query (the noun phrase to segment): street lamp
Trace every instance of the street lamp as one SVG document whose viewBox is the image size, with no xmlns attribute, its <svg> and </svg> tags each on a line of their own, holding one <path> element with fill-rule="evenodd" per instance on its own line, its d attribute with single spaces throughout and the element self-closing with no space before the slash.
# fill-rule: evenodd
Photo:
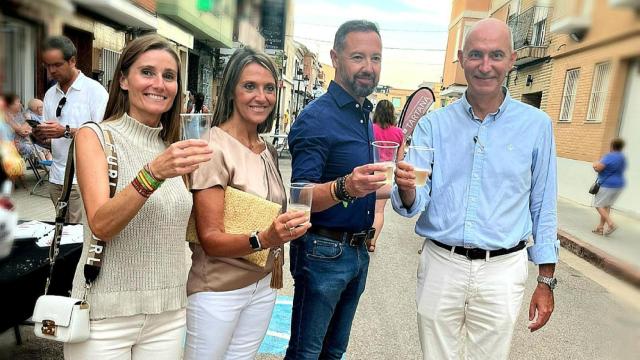
<svg viewBox="0 0 640 360">
<path fill-rule="evenodd" d="M 300 96 L 302 92 L 300 89 L 300 85 L 304 82 L 305 90 L 304 90 L 306 94 L 306 88 L 308 81 L 308 76 L 304 75 L 302 69 L 298 69 L 297 71 L 297 75 L 295 79 L 297 82 L 297 87 L 296 106 L 295 105 L 296 112 L 296 117 L 301 107 L 300 104 Z"/>
</svg>

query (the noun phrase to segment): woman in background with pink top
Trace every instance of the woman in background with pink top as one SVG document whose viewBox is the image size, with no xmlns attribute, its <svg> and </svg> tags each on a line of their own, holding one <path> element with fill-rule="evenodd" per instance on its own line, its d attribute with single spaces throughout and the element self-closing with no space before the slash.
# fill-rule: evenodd
<svg viewBox="0 0 640 360">
<path fill-rule="evenodd" d="M 373 119 L 373 127 L 374 137 L 376 141 L 391 141 L 399 144 L 397 156 L 397 161 L 402 160 L 404 155 L 404 135 L 402 130 L 396 126 L 397 121 L 395 115 L 395 110 L 393 104 L 387 100 L 381 100 L 376 106 Z M 386 205 L 387 199 L 376 199 L 375 216 L 373 226 L 376 229 L 374 238 L 368 241 L 368 252 L 375 252 L 376 242 L 384 223 L 384 209 Z"/>
</svg>

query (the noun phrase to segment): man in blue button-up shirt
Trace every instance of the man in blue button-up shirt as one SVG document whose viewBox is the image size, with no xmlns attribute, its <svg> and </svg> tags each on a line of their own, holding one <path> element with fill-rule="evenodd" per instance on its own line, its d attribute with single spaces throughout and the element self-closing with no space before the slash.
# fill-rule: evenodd
<svg viewBox="0 0 640 360">
<path fill-rule="evenodd" d="M 360 296 L 364 291 L 369 261 L 365 240 L 374 234 L 371 229 L 375 210 L 375 191 L 381 187 L 386 176 L 374 172 L 384 170 L 384 166 L 374 165 L 370 142 L 374 140 L 372 126 L 368 118 L 373 105 L 366 98 L 376 87 L 379 79 L 381 60 L 381 40 L 377 26 L 369 21 L 348 21 L 337 30 L 331 57 L 336 73 L 335 80 L 329 85 L 328 92 L 307 106 L 293 124 L 288 138 L 292 159 L 292 182 L 311 182 L 317 184 L 314 188 L 311 219 L 312 227 L 305 236 L 290 243 L 291 270 L 295 286 L 290 340 L 285 359 L 341 359 L 347 347 L 352 322 Z"/>
<path fill-rule="evenodd" d="M 527 257 L 539 266 L 539 282 L 531 301 L 529 315 L 531 332 L 541 328 L 548 320 L 553 310 L 554 270 L 558 255 L 556 200 L 556 157 L 551 121 L 544 112 L 513 99 L 501 84 L 516 58 L 511 43 L 509 30 L 504 22 L 494 19 L 477 22 L 468 35 L 458 56 L 468 83 L 466 93 L 460 100 L 421 119 L 413 135 L 413 145 L 434 148 L 433 163 L 421 163 L 417 150 L 410 148 L 406 161 L 398 164 L 395 189 L 392 194 L 392 205 L 399 214 L 409 217 L 420 214 L 415 231 L 425 238 L 418 275 L 417 303 L 421 344 L 425 358 L 445 359 L 457 357 L 461 347 L 465 345 L 468 358 L 507 359 L 514 325 L 521 305 L 527 273 Z M 432 177 L 425 186 L 416 188 L 413 166 L 430 169 Z M 525 243 L 532 234 L 534 244 L 524 251 Z M 463 324 L 466 334 L 464 338 L 458 337 Z"/>
</svg>

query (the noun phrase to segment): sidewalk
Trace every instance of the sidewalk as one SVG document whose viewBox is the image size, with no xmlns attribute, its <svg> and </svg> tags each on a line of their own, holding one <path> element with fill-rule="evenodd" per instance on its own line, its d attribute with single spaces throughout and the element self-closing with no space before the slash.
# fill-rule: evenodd
<svg viewBox="0 0 640 360">
<path fill-rule="evenodd" d="M 591 232 L 599 221 L 599 216 L 594 208 L 585 206 L 566 199 L 560 198 L 558 202 L 558 236 L 563 247 L 564 247 L 598 267 L 640 288 L 640 220 L 629 217 L 612 209 L 612 218 L 619 228 L 609 236 L 598 235 Z"/>
</svg>

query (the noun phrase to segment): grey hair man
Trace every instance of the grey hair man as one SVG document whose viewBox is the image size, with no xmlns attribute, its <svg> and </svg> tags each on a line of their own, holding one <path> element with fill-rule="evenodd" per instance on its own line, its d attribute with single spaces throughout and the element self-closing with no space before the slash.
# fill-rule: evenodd
<svg viewBox="0 0 640 360">
<path fill-rule="evenodd" d="M 558 255 L 556 196 L 557 192 L 556 158 L 552 124 L 549 116 L 540 110 L 511 98 L 503 83 L 516 58 L 510 43 L 509 29 L 504 22 L 494 19 L 486 19 L 475 23 L 457 56 L 469 85 L 460 101 L 426 115 L 418 124 L 413 134 L 412 145 L 435 149 L 433 159 L 423 160 L 417 151 L 410 150 L 405 160 L 398 163 L 396 173 L 396 187 L 392 193 L 393 208 L 402 216 L 410 217 L 420 214 L 415 228 L 417 234 L 424 238 L 417 278 L 417 300 L 418 326 L 424 359 L 458 359 L 462 353 L 468 359 L 507 359 L 514 327 L 523 298 L 528 271 L 527 258 L 538 266 L 538 285 L 533 293 L 529 307 L 530 331 L 536 331 L 547 323 L 554 309 L 555 265 Z M 430 178 L 425 186 L 416 189 L 414 167 L 429 170 Z M 525 249 L 529 237 L 533 237 L 533 245 Z"/>
</svg>

